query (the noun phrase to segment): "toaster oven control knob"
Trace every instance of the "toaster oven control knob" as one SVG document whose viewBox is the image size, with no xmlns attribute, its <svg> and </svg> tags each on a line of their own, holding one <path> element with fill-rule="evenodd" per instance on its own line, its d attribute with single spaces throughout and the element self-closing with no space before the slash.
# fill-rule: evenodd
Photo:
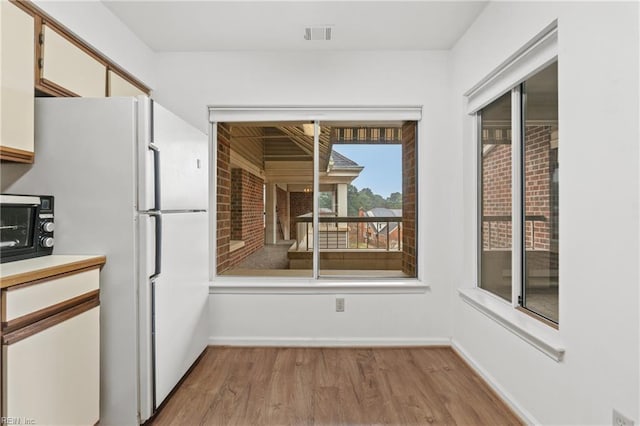
<svg viewBox="0 0 640 426">
<path fill-rule="evenodd" d="M 54 231 L 55 227 L 54 222 L 50 221 L 49 221 L 42 223 L 42 230 L 45 232 L 50 233 Z"/>
<path fill-rule="evenodd" d="M 40 242 L 40 246 L 44 248 L 49 248 L 53 247 L 54 243 L 54 238 L 50 237 L 43 237 Z"/>
</svg>

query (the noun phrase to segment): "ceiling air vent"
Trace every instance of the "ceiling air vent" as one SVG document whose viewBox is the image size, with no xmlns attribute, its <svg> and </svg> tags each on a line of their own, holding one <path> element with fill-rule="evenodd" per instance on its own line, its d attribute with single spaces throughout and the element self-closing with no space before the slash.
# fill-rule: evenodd
<svg viewBox="0 0 640 426">
<path fill-rule="evenodd" d="M 305 40 L 318 41 L 327 41 L 331 40 L 332 36 L 332 26 L 313 26 L 311 27 L 306 27 L 304 37 Z"/>
</svg>

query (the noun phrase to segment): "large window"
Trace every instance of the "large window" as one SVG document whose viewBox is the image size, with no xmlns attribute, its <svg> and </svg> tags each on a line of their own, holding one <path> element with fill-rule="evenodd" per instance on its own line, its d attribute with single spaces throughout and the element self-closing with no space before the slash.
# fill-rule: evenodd
<svg viewBox="0 0 640 426">
<path fill-rule="evenodd" d="M 417 276 L 417 201 L 416 121 L 278 122 L 217 122 L 216 179 L 216 275 L 232 276 L 412 278 Z"/>
<path fill-rule="evenodd" d="M 554 62 L 478 112 L 479 128 L 479 243 L 479 286 L 537 316 L 554 323 L 559 321 L 558 297 L 559 221 L 558 103 L 557 62 Z"/>
</svg>

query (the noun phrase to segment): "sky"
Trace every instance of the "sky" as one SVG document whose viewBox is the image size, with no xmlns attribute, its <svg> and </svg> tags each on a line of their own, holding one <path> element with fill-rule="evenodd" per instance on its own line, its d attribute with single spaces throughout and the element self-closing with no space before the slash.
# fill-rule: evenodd
<svg viewBox="0 0 640 426">
<path fill-rule="evenodd" d="M 402 192 L 402 178 L 401 145 L 397 144 L 386 145 L 380 144 L 356 145 L 338 144 L 334 144 L 332 149 L 349 158 L 365 168 L 360 174 L 352 183 L 359 190 L 368 187 L 375 193 L 387 198 L 392 192 Z"/>
</svg>

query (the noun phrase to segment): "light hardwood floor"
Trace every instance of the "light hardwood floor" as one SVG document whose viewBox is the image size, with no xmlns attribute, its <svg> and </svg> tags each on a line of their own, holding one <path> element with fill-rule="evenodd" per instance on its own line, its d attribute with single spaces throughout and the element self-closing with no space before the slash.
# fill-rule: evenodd
<svg viewBox="0 0 640 426">
<path fill-rule="evenodd" d="M 151 423 L 155 425 L 363 425 L 375 424 L 396 425 L 517 425 L 524 424 L 489 388 L 451 348 L 247 348 L 209 347 L 200 361 L 182 383 Z"/>
</svg>

